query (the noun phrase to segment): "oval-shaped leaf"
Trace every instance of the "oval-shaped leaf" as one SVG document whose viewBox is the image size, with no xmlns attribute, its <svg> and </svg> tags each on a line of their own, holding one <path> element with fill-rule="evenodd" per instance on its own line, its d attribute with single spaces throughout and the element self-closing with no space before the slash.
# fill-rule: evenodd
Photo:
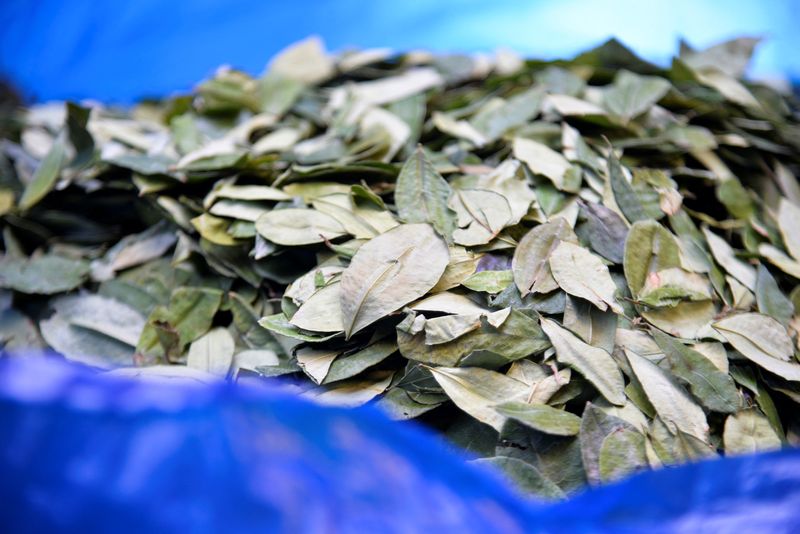
<svg viewBox="0 0 800 534">
<path fill-rule="evenodd" d="M 511 209 L 508 202 L 504 196 L 492 191 L 476 189 L 455 189 L 447 204 L 457 213 L 457 222 L 458 228 L 453 231 L 453 239 L 455 243 L 465 246 L 475 246 L 490 243 L 509 222 L 512 216 Z"/>
<path fill-rule="evenodd" d="M 447 205 L 452 191 L 449 185 L 429 161 L 421 147 L 418 147 L 414 154 L 406 161 L 398 177 L 394 197 L 399 216 L 405 223 L 429 223 L 447 242 L 451 242 L 453 233 L 456 227 L 456 214 Z"/>
<path fill-rule="evenodd" d="M 755 290 L 756 282 L 756 271 L 754 267 L 736 257 L 734 250 L 726 241 L 711 231 L 707 228 L 703 228 L 703 232 L 709 245 L 712 254 L 717 263 L 723 267 L 729 274 L 735 278 L 751 291 Z"/>
<path fill-rule="evenodd" d="M 550 179 L 557 189 L 561 190 L 565 189 L 565 174 L 571 169 L 571 165 L 567 159 L 560 153 L 539 142 L 530 139 L 519 137 L 513 139 L 513 151 L 514 157 L 525 163 L 532 172 L 536 174 L 540 174 Z"/>
<path fill-rule="evenodd" d="M 714 323 L 713 327 L 718 331 L 738 350 L 748 358 L 755 354 L 767 356 L 778 360 L 787 361 L 791 360 L 794 353 L 792 341 L 784 327 L 774 319 L 765 315 L 754 313 L 741 313 L 724 318 Z"/>
<path fill-rule="evenodd" d="M 304 330 L 315 332 L 343 332 L 344 326 L 340 304 L 342 295 L 340 282 L 333 282 L 321 288 L 315 292 L 305 301 L 291 318 L 290 323 Z"/>
<path fill-rule="evenodd" d="M 723 433 L 723 441 L 726 455 L 743 454 L 750 454 L 758 452 L 778 449 L 782 446 L 781 438 L 777 435 L 766 417 L 754 407 L 729 416 L 726 420 Z"/>
<path fill-rule="evenodd" d="M 734 413 L 738 408 L 740 403 L 738 391 L 731 377 L 725 372 L 720 371 L 706 356 L 684 345 L 677 340 L 659 331 L 654 331 L 653 335 L 659 346 L 664 352 L 667 361 L 673 374 L 688 384 L 691 393 L 709 410 L 725 413 Z"/>
<path fill-rule="evenodd" d="M 540 321 L 542 328 L 555 348 L 558 361 L 570 366 L 580 373 L 611 403 L 617 405 L 625 405 L 624 384 L 623 377 L 616 363 L 609 353 L 599 348 L 586 344 L 576 336 L 552 320 L 542 317 Z"/>
<path fill-rule="evenodd" d="M 65 155 L 65 142 L 63 137 L 59 136 L 55 141 L 45 157 L 38 166 L 34 175 L 31 180 L 27 185 L 19 201 L 19 206 L 21 210 L 26 210 L 38 203 L 41 199 L 45 197 L 55 185 L 59 178 Z"/>
<path fill-rule="evenodd" d="M 44 255 L 27 259 L 4 256 L 0 259 L 0 286 L 24 293 L 31 294 L 51 294 L 69 291 L 81 285 L 89 273 L 91 264 L 82 260 L 77 260 L 55 255 Z"/>
<path fill-rule="evenodd" d="M 708 426 L 704 412 L 691 398 L 687 392 L 679 385 L 662 369 L 643 357 L 627 349 L 625 352 L 633 372 L 640 383 L 648 399 L 652 404 L 659 416 L 667 425 L 693 436 L 703 441 L 707 441 L 708 435 Z"/>
<path fill-rule="evenodd" d="M 558 285 L 568 294 L 588 300 L 601 310 L 611 309 L 617 313 L 622 313 L 622 309 L 615 297 L 617 287 L 610 275 L 608 268 L 598 257 L 579 245 L 568 242 L 560 242 L 549 257 L 549 262 L 552 274 Z"/>
<path fill-rule="evenodd" d="M 425 224 L 405 224 L 397 227 L 373 239 L 361 246 L 341 276 L 341 307 L 344 331 L 347 337 L 377 320 L 422 296 L 435 286 L 450 261 L 447 245 L 434 232 L 432 226 Z"/>
<path fill-rule="evenodd" d="M 313 209 L 295 208 L 273 210 L 261 215 L 255 222 L 256 231 L 263 237 L 274 243 L 289 246 L 303 245 L 319 243 L 345 235 L 347 230 L 333 217 Z"/>
<path fill-rule="evenodd" d="M 489 425 L 500 432 L 507 418 L 495 409 L 496 405 L 513 400 L 523 399 L 528 392 L 528 387 L 523 383 L 496 372 L 476 367 L 453 368 L 443 367 L 434 367 L 429 369 L 436 380 L 450 398 L 459 408 L 468 413 L 480 421 Z"/>
<path fill-rule="evenodd" d="M 672 234 L 657 222 L 652 220 L 647 220 L 634 223 L 630 230 L 625 243 L 625 250 L 623 266 L 626 280 L 633 296 L 637 297 L 645 282 L 649 273 L 671 268 L 680 267 L 680 250 Z"/>
<path fill-rule="evenodd" d="M 218 327 L 212 329 L 190 344 L 187 360 L 187 366 L 196 369 L 208 372 L 214 375 L 222 377 L 227 376 L 232 364 L 235 347 L 235 343 L 233 338 L 226 328 Z"/>
<path fill-rule="evenodd" d="M 513 401 L 498 405 L 496 409 L 499 413 L 541 432 L 554 435 L 567 436 L 577 435 L 580 429 L 581 419 L 572 413 L 554 408 L 545 404 L 530 404 L 523 402 Z"/>
<path fill-rule="evenodd" d="M 623 262 L 624 254 L 624 245 L 629 230 L 627 225 L 617 213 L 600 204 L 590 202 L 582 207 L 582 212 L 586 218 L 584 225 L 586 233 L 587 241 L 593 250 L 608 260 L 618 264 Z M 581 237 L 585 236 L 581 231 Z"/>
<path fill-rule="evenodd" d="M 567 221 L 560 217 L 556 217 L 550 222 L 534 227 L 521 239 L 514 253 L 512 261 L 512 269 L 515 282 L 523 298 L 530 293 L 547 293 L 559 287 L 552 276 L 548 259 L 561 241 L 577 242 L 577 237 Z"/>
</svg>

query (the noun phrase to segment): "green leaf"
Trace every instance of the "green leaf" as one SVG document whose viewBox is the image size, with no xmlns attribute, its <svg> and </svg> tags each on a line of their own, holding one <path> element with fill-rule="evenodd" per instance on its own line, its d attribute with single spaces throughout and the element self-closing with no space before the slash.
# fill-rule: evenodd
<svg viewBox="0 0 800 534">
<path fill-rule="evenodd" d="M 554 483 L 537 469 L 536 467 L 520 459 L 504 456 L 495 456 L 490 458 L 483 458 L 471 461 L 471 463 L 479 465 L 486 465 L 500 470 L 507 475 L 517 487 L 524 492 L 529 493 L 541 498 L 550 499 L 559 499 L 565 496 L 564 492 Z"/>
<path fill-rule="evenodd" d="M 800 234 L 797 230 L 800 219 L 800 207 L 785 198 L 781 198 L 778 213 L 777 220 L 782 238 L 786 248 L 789 253 L 795 260 L 800 261 Z"/>
<path fill-rule="evenodd" d="M 235 346 L 234 339 L 225 328 L 218 327 L 212 329 L 190 344 L 187 359 L 187 366 L 221 377 L 227 376 L 232 367 Z"/>
<path fill-rule="evenodd" d="M 6 255 L 0 258 L 0 286 L 24 293 L 31 294 L 52 294 L 70 291 L 82 285 L 89 273 L 90 268 L 88 262 L 50 254 L 25 259 L 19 258 L 13 258 Z"/>
<path fill-rule="evenodd" d="M 360 248 L 343 274 L 341 280 L 341 306 L 344 330 L 347 337 L 427 293 L 438 282 L 449 262 L 449 253 L 444 241 L 435 235 L 432 227 L 426 224 L 405 224 L 397 227 L 369 241 Z"/>
<path fill-rule="evenodd" d="M 399 217 L 406 223 L 429 223 L 448 243 L 452 242 L 453 233 L 456 228 L 456 214 L 448 206 L 451 190 L 450 186 L 436 170 L 432 163 L 428 160 L 423 150 L 419 147 L 412 156 L 405 163 L 399 174 L 395 191 L 395 201 Z"/>
<path fill-rule="evenodd" d="M 633 372 L 641 384 L 647 397 L 654 407 L 659 416 L 671 430 L 676 429 L 692 436 L 702 441 L 706 441 L 709 429 L 704 412 L 669 374 L 645 358 L 629 350 L 625 350 L 626 356 Z"/>
<path fill-rule="evenodd" d="M 627 220 L 631 223 L 653 219 L 658 219 L 664 215 L 659 206 L 659 194 L 645 183 L 630 183 L 626 177 L 619 161 L 612 152 L 608 158 L 608 175 L 614 199 Z"/>
<path fill-rule="evenodd" d="M 541 87 L 534 87 L 512 97 L 498 106 L 477 114 L 471 122 L 477 130 L 483 133 L 489 142 L 495 140 L 511 129 L 524 125 L 538 114 L 543 100 L 544 92 Z"/>
<path fill-rule="evenodd" d="M 759 312 L 772 317 L 785 326 L 787 325 L 794 314 L 795 310 L 793 303 L 780 289 L 776 281 L 765 266 L 763 264 L 759 264 L 756 281 L 755 294 Z"/>
<path fill-rule="evenodd" d="M 42 335 L 50 346 L 70 359 L 93 365 L 104 367 L 112 367 L 122 365 L 131 365 L 135 345 L 145 325 L 144 317 L 131 308 L 117 301 L 97 295 L 74 295 L 59 297 L 51 302 L 51 307 L 56 311 L 52 317 L 42 322 Z"/>
<path fill-rule="evenodd" d="M 700 401 L 707 410 L 725 413 L 734 413 L 740 406 L 739 394 L 732 379 L 728 374 L 721 371 L 704 355 L 684 345 L 677 340 L 658 331 L 653 332 L 655 340 L 663 351 L 672 373 L 687 384 L 692 395 Z"/>
<path fill-rule="evenodd" d="M 797 279 L 800 279 L 800 261 L 795 261 L 779 249 L 769 244 L 764 243 L 759 245 L 758 252 L 761 255 L 784 272 Z"/>
<path fill-rule="evenodd" d="M 456 212 L 458 228 L 453 231 L 453 241 L 459 245 L 468 246 L 475 246 L 490 243 L 509 222 L 512 216 L 511 208 L 505 197 L 492 191 L 473 189 L 454 189 L 447 205 Z"/>
<path fill-rule="evenodd" d="M 641 76 L 626 70 L 623 70 L 617 73 L 613 83 L 605 92 L 603 96 L 604 107 L 627 122 L 627 121 L 647 111 L 669 91 L 671 84 L 665 79 L 653 76 Z"/>
<path fill-rule="evenodd" d="M 564 312 L 563 325 L 583 339 L 586 343 L 612 353 L 615 345 L 615 336 L 617 329 L 618 318 L 616 313 L 611 310 L 602 311 L 587 301 L 567 296 Z"/>
<path fill-rule="evenodd" d="M 646 468 L 649 466 L 645 448 L 645 436 L 639 432 L 626 429 L 620 429 L 606 436 L 600 448 L 599 457 L 599 473 L 602 480 L 607 482 L 619 479 Z"/>
<path fill-rule="evenodd" d="M 791 361 L 794 351 L 791 340 L 782 325 L 770 317 L 753 313 L 745 313 L 731 316 L 716 322 L 712 326 L 717 331 L 736 349 L 747 358 L 763 368 L 789 381 L 800 381 L 800 364 Z"/>
<path fill-rule="evenodd" d="M 619 264 L 623 262 L 625 241 L 629 230 L 622 218 L 613 211 L 600 204 L 594 203 L 587 203 L 582 208 L 582 212 L 586 218 L 585 228 L 586 226 L 587 241 L 593 250 L 611 262 Z"/>
<path fill-rule="evenodd" d="M 523 402 L 515 401 L 500 404 L 495 408 L 500 414 L 517 421 L 536 430 L 549 434 L 564 436 L 578 435 L 580 429 L 581 419 L 573 414 L 566 411 L 553 408 L 545 404 L 530 404 Z"/>
<path fill-rule="evenodd" d="M 702 229 L 714 258 L 726 271 L 750 290 L 755 290 L 756 280 L 756 271 L 752 266 L 737 258 L 733 249 L 727 242 L 706 228 Z"/>
<path fill-rule="evenodd" d="M 34 206 L 48 194 L 55 185 L 59 178 L 65 157 L 65 143 L 63 137 L 59 135 L 56 139 L 45 157 L 38 166 L 31 180 L 27 185 L 18 203 L 20 210 L 27 210 Z"/>
<path fill-rule="evenodd" d="M 635 431 L 634 427 L 629 423 L 617 417 L 608 414 L 602 409 L 591 403 L 587 403 L 582 415 L 579 436 L 581 455 L 587 478 L 590 483 L 597 484 L 603 480 L 600 469 L 600 456 L 602 445 L 607 436 L 620 431 Z"/>
<path fill-rule="evenodd" d="M 515 137 L 513 141 L 513 151 L 514 157 L 526 164 L 533 173 L 542 175 L 550 179 L 557 189 L 575 191 L 575 187 L 569 187 L 566 182 L 565 175 L 571 168 L 571 164 L 561 153 L 557 152 L 545 145 L 533 140 L 521 137 Z"/>
<path fill-rule="evenodd" d="M 712 299 L 711 288 L 708 279 L 700 275 L 677 268 L 669 268 L 661 271 L 649 273 L 638 295 L 638 302 L 651 307 L 673 306 L 683 300 L 697 301 L 708 300 Z"/>
<path fill-rule="evenodd" d="M 322 342 L 337 336 L 339 332 L 327 335 L 323 335 L 307 333 L 302 332 L 299 328 L 289 322 L 283 313 L 276 314 L 264 317 L 259 320 L 258 324 L 269 331 L 295 340 L 309 342 Z"/>
<path fill-rule="evenodd" d="M 410 315 L 397 326 L 398 344 L 402 355 L 406 358 L 430 364 L 447 366 L 468 365 L 471 360 L 491 368 L 496 368 L 508 363 L 542 351 L 550 345 L 538 325 L 537 321 L 517 310 L 512 310 L 507 318 L 498 329 L 487 322 L 481 322 L 479 327 L 449 342 L 433 345 L 426 344 L 425 328 L 426 322 L 422 316 Z"/>
<path fill-rule="evenodd" d="M 137 173 L 148 176 L 153 175 L 167 175 L 171 173 L 171 169 L 176 165 L 177 161 L 164 155 L 153 155 L 153 156 L 137 154 L 122 154 L 122 155 L 104 158 L 104 162 L 134 171 Z"/>
<path fill-rule="evenodd" d="M 740 37 L 719 43 L 700 51 L 693 50 L 681 43 L 681 52 L 679 58 L 694 70 L 702 70 L 711 69 L 720 71 L 730 76 L 743 77 L 756 45 L 760 42 L 762 38 Z"/>
<path fill-rule="evenodd" d="M 274 210 L 263 214 L 256 221 L 256 230 L 258 234 L 274 243 L 289 246 L 305 245 L 323 242 L 340 237 L 346 234 L 345 228 L 334 218 L 317 210 L 289 208 L 289 209 Z"/>
<path fill-rule="evenodd" d="M 749 358 L 753 355 L 765 356 L 782 361 L 788 361 L 792 359 L 794 351 L 791 339 L 783 326 L 774 319 L 765 315 L 754 313 L 741 313 L 729 316 L 714 323 L 713 327 L 723 335 L 736 349 Z"/>
<path fill-rule="evenodd" d="M 36 326 L 32 320 L 25 315 L 14 309 L 11 308 L 0 311 L 0 345 L 6 351 L 12 353 L 17 350 L 24 351 L 45 348 L 44 342 Z"/>
<path fill-rule="evenodd" d="M 691 435 L 676 429 L 670 429 L 660 418 L 656 416 L 650 426 L 649 439 L 660 461 L 667 465 L 716 457 L 715 449 L 709 444 Z"/>
<path fill-rule="evenodd" d="M 674 336 L 686 339 L 697 339 L 703 336 L 707 327 L 717 314 L 717 309 L 711 300 L 693 302 L 689 301 L 682 301 L 674 306 L 641 312 L 641 316 L 652 325 Z"/>
<path fill-rule="evenodd" d="M 512 267 L 515 282 L 523 298 L 530 293 L 547 293 L 559 287 L 552 275 L 549 260 L 550 256 L 559 244 L 565 241 L 575 243 L 577 238 L 565 219 L 557 217 L 550 222 L 534 227 L 521 239 L 514 253 Z"/>
<path fill-rule="evenodd" d="M 172 292 L 168 307 L 157 307 L 151 314 L 136 347 L 136 353 L 145 356 L 156 356 L 169 355 L 171 350 L 177 355 L 182 354 L 185 347 L 208 331 L 221 304 L 223 293 L 217 289 L 194 287 L 181 287 Z"/>
<path fill-rule="evenodd" d="M 496 372 L 474 367 L 453 368 L 445 367 L 433 367 L 429 369 L 433 376 L 449 397 L 459 408 L 468 413 L 480 421 L 500 431 L 507 418 L 495 409 L 496 405 L 513 400 L 522 399 L 528 392 L 528 388 L 523 383 Z"/>
<path fill-rule="evenodd" d="M 627 237 L 625 244 L 625 252 L 623 266 L 626 279 L 631 292 L 636 298 L 644 286 L 649 273 L 672 268 L 680 267 L 680 255 L 678 246 L 672 234 L 655 221 L 649 220 L 634 223 Z"/>
<path fill-rule="evenodd" d="M 716 189 L 717 197 L 725 206 L 732 215 L 738 218 L 749 219 L 755 209 L 746 189 L 741 184 L 738 179 L 732 177 L 721 182 Z"/>
<path fill-rule="evenodd" d="M 290 320 L 291 324 L 304 330 L 327 333 L 334 332 L 341 332 L 345 329 L 340 304 L 342 297 L 341 283 L 335 282 L 327 285 L 313 293 L 300 307 Z"/>
<path fill-rule="evenodd" d="M 729 416 L 725 422 L 723 437 L 726 455 L 749 454 L 777 449 L 782 445 L 780 437 L 776 434 L 766 417 L 754 407 Z"/>
<path fill-rule="evenodd" d="M 333 362 L 339 354 L 339 349 L 315 348 L 311 346 L 306 346 L 296 350 L 295 355 L 299 367 L 317 384 L 321 384 L 327 375 Z"/>
<path fill-rule="evenodd" d="M 449 315 L 428 319 L 425 323 L 425 341 L 427 345 L 435 345 L 449 342 L 481 327 L 484 321 L 495 328 L 500 328 L 504 322 L 509 316 L 511 309 L 507 308 L 493 313 L 481 312 L 462 315 Z"/>
<path fill-rule="evenodd" d="M 472 274 L 460 284 L 471 290 L 493 294 L 499 293 L 505 289 L 509 284 L 513 283 L 513 271 L 509 270 L 500 270 L 496 271 L 483 271 Z"/>
<path fill-rule="evenodd" d="M 383 361 L 397 351 L 397 344 L 393 341 L 384 339 L 348 355 L 341 355 L 333 361 L 322 383 L 325 384 L 354 377 L 363 371 Z"/>
<path fill-rule="evenodd" d="M 602 349 L 590 346 L 582 341 L 576 336 L 553 321 L 542 317 L 540 321 L 542 328 L 556 350 L 556 357 L 560 362 L 570 366 L 583 375 L 612 404 L 621 405 L 625 403 L 623 378 L 618 366 L 610 354 Z"/>
<path fill-rule="evenodd" d="M 584 248 L 569 242 L 563 241 L 556 246 L 550 255 L 549 262 L 552 274 L 559 287 L 568 294 L 588 300 L 601 310 L 610 309 L 618 313 L 622 313 L 622 309 L 616 299 L 615 294 L 618 288 L 611 277 L 607 266 L 596 256 Z"/>
</svg>

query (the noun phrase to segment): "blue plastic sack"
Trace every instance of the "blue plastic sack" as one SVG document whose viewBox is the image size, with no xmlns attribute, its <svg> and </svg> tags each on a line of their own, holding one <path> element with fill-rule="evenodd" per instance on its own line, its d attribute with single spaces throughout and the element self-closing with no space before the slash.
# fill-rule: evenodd
<svg viewBox="0 0 800 534">
<path fill-rule="evenodd" d="M 526 499 L 505 485 L 495 474 L 464 462 L 464 458 L 415 424 L 393 422 L 373 407 L 351 410 L 323 407 L 269 388 L 144 381 L 109 376 L 53 358 L 0 358 L 0 524 L 5 532 L 102 531 L 125 532 L 484 532 L 759 532 L 790 532 L 800 530 L 800 450 L 714 461 L 644 473 L 618 484 L 592 489 L 561 503 L 545 504 Z"/>
</svg>

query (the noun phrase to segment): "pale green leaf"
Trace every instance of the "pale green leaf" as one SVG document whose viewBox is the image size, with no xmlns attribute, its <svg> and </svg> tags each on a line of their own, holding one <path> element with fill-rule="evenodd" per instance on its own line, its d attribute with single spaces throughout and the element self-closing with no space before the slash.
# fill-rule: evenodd
<svg viewBox="0 0 800 534">
<path fill-rule="evenodd" d="M 740 403 L 739 394 L 733 381 L 727 372 L 720 371 L 707 357 L 669 336 L 658 331 L 654 331 L 653 335 L 659 346 L 664 352 L 667 361 L 673 374 L 687 384 L 691 392 L 703 405 L 708 410 L 725 413 L 734 413 L 739 407 Z"/>
<path fill-rule="evenodd" d="M 604 106 L 612 113 L 627 121 L 647 111 L 669 91 L 671 84 L 665 79 L 653 76 L 641 76 L 625 70 L 617 72 L 614 82 L 604 93 Z"/>
<path fill-rule="evenodd" d="M 601 444 L 599 455 L 599 472 L 601 479 L 605 482 L 616 480 L 646 468 L 649 466 L 645 448 L 645 437 L 642 433 L 627 429 L 620 429 L 607 435 Z"/>
<path fill-rule="evenodd" d="M 766 417 L 754 407 L 729 416 L 726 420 L 723 435 L 723 439 L 726 455 L 748 454 L 779 449 L 782 444 L 780 437 L 776 434 Z"/>
<path fill-rule="evenodd" d="M 487 424 L 500 431 L 507 418 L 496 410 L 495 406 L 509 401 L 522 399 L 528 394 L 528 389 L 523 383 L 496 372 L 475 367 L 454 368 L 444 367 L 434 367 L 429 369 L 436 380 L 450 398 L 459 408 L 468 413 L 480 421 Z"/>
<path fill-rule="evenodd" d="M 430 162 L 421 148 L 418 148 L 412 156 L 405 163 L 398 176 L 395 192 L 395 202 L 399 216 L 405 223 L 428 223 L 448 242 L 452 241 L 453 232 L 456 227 L 456 214 L 447 205 L 452 191 L 449 185 Z"/>
<path fill-rule="evenodd" d="M 785 198 L 781 198 L 777 216 L 777 220 L 782 238 L 786 248 L 789 253 L 795 260 L 800 261 L 800 231 L 797 230 L 800 228 L 800 207 Z"/>
<path fill-rule="evenodd" d="M 703 441 L 707 440 L 709 428 L 703 410 L 696 404 L 685 390 L 666 372 L 645 358 L 627 349 L 625 353 L 632 370 L 659 416 L 670 428 L 679 430 L 695 437 Z"/>
<path fill-rule="evenodd" d="M 636 297 L 644 286 L 649 273 L 671 268 L 680 267 L 680 252 L 676 241 L 673 235 L 657 222 L 651 220 L 635 222 L 626 239 L 623 265 L 625 276 L 632 294 Z"/>
<path fill-rule="evenodd" d="M 599 392 L 611 403 L 617 405 L 622 405 L 626 402 L 623 391 L 624 385 L 622 375 L 616 363 L 609 353 L 599 348 L 587 344 L 554 321 L 543 317 L 540 320 L 542 328 L 555 348 L 558 361 L 571 367 L 581 374 L 596 387 Z"/>
<path fill-rule="evenodd" d="M 88 262 L 51 254 L 26 258 L 16 258 L 6 255 L 0 258 L 0 286 L 24 293 L 31 294 L 53 294 L 69 291 L 81 285 L 89 274 L 90 267 Z"/>
<path fill-rule="evenodd" d="M 553 277 L 558 285 L 568 294 L 588 300 L 601 310 L 610 309 L 618 313 L 622 313 L 622 308 L 617 301 L 615 295 L 617 288 L 610 275 L 608 268 L 599 257 L 580 246 L 566 241 L 561 241 L 552 252 L 549 259 L 549 263 Z"/>
<path fill-rule="evenodd" d="M 328 215 L 312 209 L 291 209 L 272 210 L 259 217 L 256 221 L 256 231 L 265 238 L 275 243 L 288 246 L 305 245 L 324 242 L 345 235 L 346 231 L 339 221 Z"/>
<path fill-rule="evenodd" d="M 523 298 L 529 293 L 547 293 L 557 288 L 558 285 L 552 275 L 549 260 L 551 254 L 561 242 L 565 241 L 575 243 L 577 238 L 566 220 L 560 217 L 556 217 L 550 222 L 534 227 L 521 239 L 514 253 L 512 261 L 512 268 L 515 282 Z"/>
<path fill-rule="evenodd" d="M 19 200 L 19 208 L 22 210 L 27 210 L 36 204 L 49 193 L 56 184 L 60 176 L 65 157 L 65 141 L 60 135 L 55 141 L 45 157 L 38 166 L 31 180 L 26 186 Z"/>
<path fill-rule="evenodd" d="M 736 257 L 734 249 L 723 239 L 708 229 L 704 227 L 703 231 L 714 258 L 725 270 L 742 284 L 750 290 L 755 290 L 756 282 L 756 271 L 754 267 Z"/>
<path fill-rule="evenodd" d="M 216 327 L 191 343 L 187 358 L 187 366 L 221 377 L 226 377 L 232 366 L 235 347 L 234 340 L 226 328 Z"/>
<path fill-rule="evenodd" d="M 483 292 L 493 294 L 499 293 L 505 289 L 509 284 L 513 283 L 513 271 L 509 270 L 501 270 L 497 271 L 482 271 L 472 274 L 462 282 L 463 286 L 474 291 Z"/>
<path fill-rule="evenodd" d="M 582 419 L 569 412 L 554 408 L 545 404 L 532 404 L 516 401 L 500 404 L 495 408 L 499 413 L 543 433 L 564 436 L 578 435 Z"/>
<path fill-rule="evenodd" d="M 291 318 L 290 323 L 295 326 L 304 330 L 327 333 L 344 331 L 344 324 L 340 304 L 342 297 L 342 291 L 340 282 L 333 282 L 317 290 L 304 302 Z"/>
<path fill-rule="evenodd" d="M 500 194 L 488 190 L 470 189 L 454 189 L 447 205 L 457 213 L 457 227 L 452 234 L 454 243 L 465 246 L 475 246 L 490 243 L 511 220 L 512 215 L 510 206 L 506 198 Z"/>
<path fill-rule="evenodd" d="M 514 157 L 525 163 L 532 172 L 536 174 L 540 174 L 550 179 L 557 189 L 562 190 L 566 190 L 565 175 L 571 168 L 570 162 L 560 153 L 539 142 L 530 139 L 519 137 L 513 139 L 513 151 Z"/>
<path fill-rule="evenodd" d="M 359 248 L 347 269 L 343 272 L 341 280 L 341 307 L 344 330 L 347 337 L 425 294 L 436 285 L 449 262 L 449 254 L 446 244 L 434 232 L 432 226 L 425 224 L 405 224 L 397 227 L 371 240 Z"/>
</svg>

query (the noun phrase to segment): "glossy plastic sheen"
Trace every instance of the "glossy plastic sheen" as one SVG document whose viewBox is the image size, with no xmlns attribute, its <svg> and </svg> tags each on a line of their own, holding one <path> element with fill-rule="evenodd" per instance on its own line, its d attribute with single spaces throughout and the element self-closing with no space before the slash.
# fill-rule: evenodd
<svg viewBox="0 0 800 534">
<path fill-rule="evenodd" d="M 255 386 L 139 381 L 104 375 L 52 358 L 1 358 L 0 363 L 0 524 L 5 532 L 102 531 L 125 532 L 578 532 L 629 531 L 666 532 L 788 532 L 800 530 L 800 450 L 705 462 L 641 474 L 619 484 L 594 489 L 560 503 L 544 504 L 522 498 L 493 474 L 465 462 L 462 456 L 413 423 L 394 423 L 373 407 L 351 410 L 323 407 L 278 391 Z"/>
</svg>

